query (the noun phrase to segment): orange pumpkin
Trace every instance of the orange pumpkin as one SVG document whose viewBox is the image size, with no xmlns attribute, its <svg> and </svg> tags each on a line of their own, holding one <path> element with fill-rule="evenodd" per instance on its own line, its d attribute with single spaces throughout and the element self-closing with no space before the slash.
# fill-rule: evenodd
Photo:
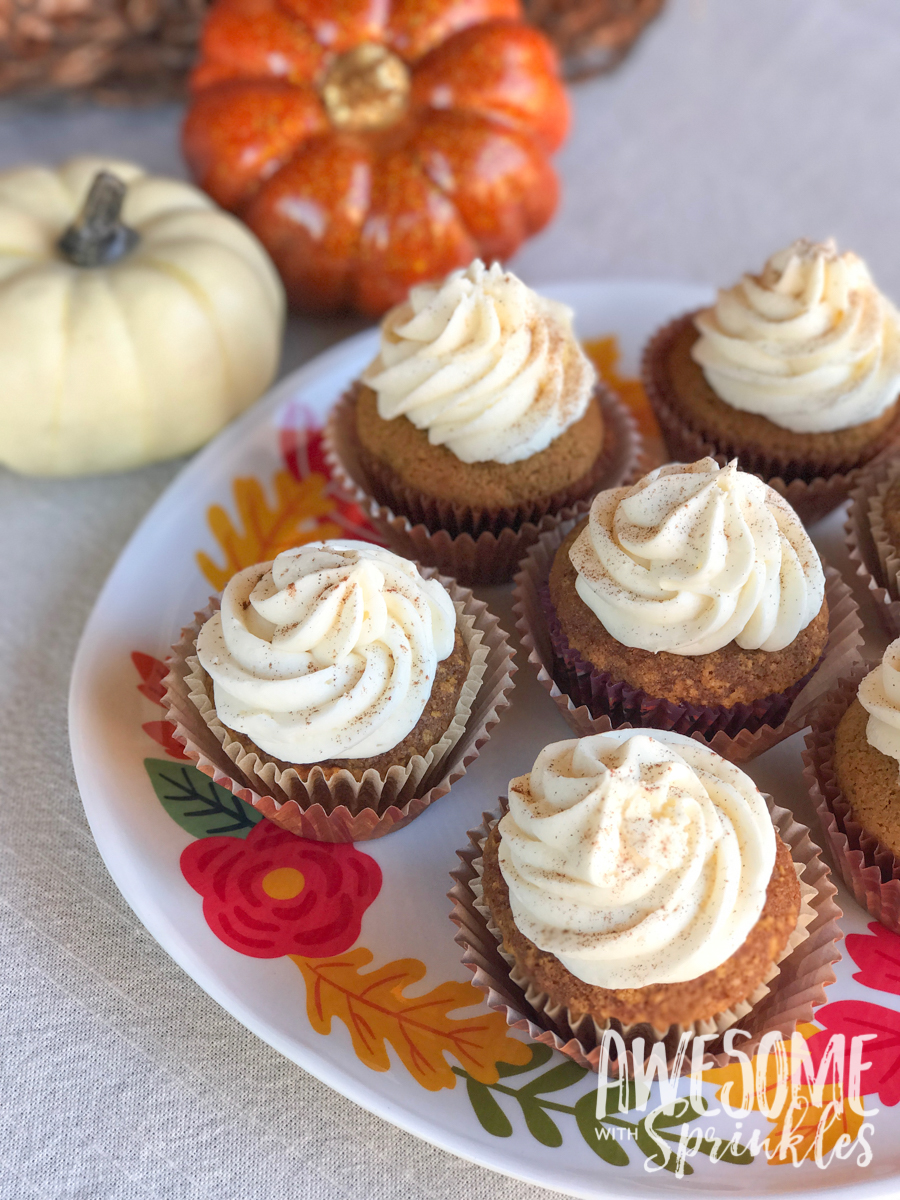
<svg viewBox="0 0 900 1200">
<path fill-rule="evenodd" d="M 569 111 L 552 47 L 542 34 L 522 21 L 519 0 L 217 0 L 207 19 L 192 83 L 193 97 L 183 130 L 184 155 L 196 179 L 217 202 L 240 215 L 263 242 L 282 274 L 291 302 L 300 309 L 319 313 L 353 307 L 376 316 L 403 298 L 411 285 L 443 274 L 476 258 L 505 259 L 548 221 L 558 202 L 558 184 L 548 159 L 567 134 Z"/>
</svg>

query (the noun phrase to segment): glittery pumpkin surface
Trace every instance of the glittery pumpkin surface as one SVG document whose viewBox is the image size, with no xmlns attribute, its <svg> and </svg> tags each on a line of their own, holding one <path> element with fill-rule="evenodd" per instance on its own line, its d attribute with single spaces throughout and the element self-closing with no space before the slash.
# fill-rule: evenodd
<svg viewBox="0 0 900 1200">
<path fill-rule="evenodd" d="M 184 154 L 197 181 L 220 203 L 245 219 L 275 259 L 295 308 L 322 313 L 354 307 L 375 316 L 403 298 L 411 285 L 463 265 L 476 256 L 505 259 L 551 218 L 558 200 L 558 184 L 548 158 L 565 139 L 570 114 L 551 45 L 538 31 L 522 22 L 518 0 L 364 0 L 336 5 L 328 0 L 217 0 L 208 17 L 192 82 L 193 98 L 183 129 Z"/>
</svg>

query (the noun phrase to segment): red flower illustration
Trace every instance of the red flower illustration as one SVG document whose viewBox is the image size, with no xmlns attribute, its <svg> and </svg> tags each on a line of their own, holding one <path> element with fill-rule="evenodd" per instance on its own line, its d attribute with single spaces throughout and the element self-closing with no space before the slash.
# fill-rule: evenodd
<svg viewBox="0 0 900 1200">
<path fill-rule="evenodd" d="M 861 969 L 852 977 L 865 986 L 900 995 L 900 937 L 875 921 L 867 925 L 871 935 L 851 934 L 846 937 L 845 944 L 848 953 Z"/>
<path fill-rule="evenodd" d="M 181 869 L 186 880 L 203 898 L 203 914 L 212 931 L 230 947 L 250 957 L 273 958 L 291 954 L 321 958 L 342 954 L 358 939 L 363 914 L 380 892 L 382 876 L 378 863 L 349 844 L 329 844 L 303 839 L 262 819 L 245 839 L 230 837 L 209 837 L 190 844 L 181 855 Z"/>
<path fill-rule="evenodd" d="M 842 1033 L 846 1038 L 843 1071 L 845 1081 L 849 1079 L 851 1040 L 854 1036 L 875 1034 L 874 1038 L 863 1045 L 861 1061 L 872 1065 L 861 1073 L 861 1094 L 877 1094 L 880 1101 L 888 1107 L 900 1103 L 900 1013 L 883 1006 L 861 1001 L 836 1001 L 816 1011 L 815 1021 L 824 1028 L 807 1040 L 814 1066 L 817 1070 L 831 1036 Z"/>
</svg>

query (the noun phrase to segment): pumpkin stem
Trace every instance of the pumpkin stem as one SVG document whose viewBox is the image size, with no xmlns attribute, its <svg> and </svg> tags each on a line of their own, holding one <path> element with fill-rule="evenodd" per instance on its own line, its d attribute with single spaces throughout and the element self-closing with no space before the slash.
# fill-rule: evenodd
<svg viewBox="0 0 900 1200">
<path fill-rule="evenodd" d="M 132 250 L 139 240 L 139 234 L 121 221 L 121 211 L 126 192 L 126 183 L 110 172 L 101 170 L 95 177 L 79 215 L 63 234 L 58 243 L 58 249 L 69 262 L 79 267 L 97 267 L 113 263 Z"/>
<path fill-rule="evenodd" d="M 366 42 L 358 45 L 336 57 L 329 68 L 321 88 L 322 99 L 332 124 L 339 129 L 353 131 L 386 128 L 396 123 L 407 109 L 411 83 L 409 70 L 400 58 L 381 44 Z"/>
</svg>

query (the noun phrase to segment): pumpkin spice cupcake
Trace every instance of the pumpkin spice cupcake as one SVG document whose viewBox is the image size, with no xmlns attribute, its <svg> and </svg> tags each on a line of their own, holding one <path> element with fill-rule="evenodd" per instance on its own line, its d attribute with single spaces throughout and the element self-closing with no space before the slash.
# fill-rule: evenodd
<svg viewBox="0 0 900 1200">
<path fill-rule="evenodd" d="M 839 254 L 833 242 L 817 243 L 801 240 L 770 258 L 760 275 L 745 275 L 736 286 L 719 292 L 716 304 L 671 323 L 652 338 L 644 354 L 643 382 L 674 458 L 695 458 L 707 452 L 723 461 L 737 456 L 742 468 L 760 475 L 788 497 L 805 521 L 817 519 L 847 497 L 857 470 L 900 439 L 900 313 L 877 289 L 864 262 L 852 253 Z"/>
<path fill-rule="evenodd" d="M 891 557 L 896 558 L 900 557 L 900 471 L 894 463 L 895 468 L 878 500 L 878 516 L 882 531 L 882 536 Z"/>
<path fill-rule="evenodd" d="M 847 710 L 837 727 L 835 737 L 834 765 L 836 778 L 849 803 L 849 816 L 900 858 L 900 638 L 889 645 L 881 663 L 861 681 L 856 699 Z"/>
<path fill-rule="evenodd" d="M 460 758 L 456 750 L 480 715 L 500 705 L 511 681 L 502 668 L 508 656 L 505 638 L 477 601 L 450 581 L 423 577 L 415 565 L 378 546 L 350 541 L 310 543 L 235 574 L 223 593 L 185 634 L 170 664 L 167 700 L 189 755 L 209 774 L 295 832 L 328 840 L 347 840 L 331 835 L 352 830 L 355 837 L 379 835 L 410 816 L 400 810 L 434 786 Z M 480 696 L 483 679 L 491 667 L 500 672 L 488 695 Z"/>
<path fill-rule="evenodd" d="M 548 537 L 528 555 L 516 580 L 518 626 L 546 685 L 577 733 L 597 732 L 621 725 L 661 728 L 702 736 L 726 756 L 741 762 L 803 726 L 802 715 L 839 666 L 854 661 L 860 638 L 855 601 L 835 571 L 827 582 L 821 560 L 795 513 L 779 494 L 733 462 L 722 468 L 711 458 L 691 464 L 670 464 L 652 471 L 633 486 L 603 492 L 594 499 L 589 517 L 563 538 Z M 829 675 L 813 692 L 809 691 L 828 646 Z"/>
<path fill-rule="evenodd" d="M 892 638 L 900 635 L 900 455 L 894 453 L 881 459 L 862 471 L 852 492 L 845 527 L 845 535 L 850 559 L 856 566 L 856 573 L 863 577 L 882 623 Z"/>
<path fill-rule="evenodd" d="M 396 548 L 471 581 L 501 582 L 539 532 L 586 508 L 587 499 L 610 478 L 620 481 L 636 454 L 635 426 L 622 406 L 599 384 L 593 367 L 573 334 L 570 309 L 541 297 L 497 264 L 488 268 L 478 261 L 438 283 L 413 289 L 407 302 L 388 313 L 382 325 L 380 352 L 332 415 L 326 433 L 329 457 L 338 483 L 392 539 Z"/>
<path fill-rule="evenodd" d="M 507 812 L 498 820 L 488 818 L 475 842 L 481 858 L 460 855 L 471 869 L 456 876 L 469 887 L 471 901 L 458 940 L 471 951 L 487 933 L 496 939 L 503 963 L 476 970 L 476 985 L 519 998 L 508 1010 L 509 1020 L 581 1061 L 597 1070 L 603 1031 L 616 1030 L 629 1053 L 636 1037 L 664 1042 L 670 1061 L 683 1034 L 713 1036 L 712 1055 L 721 1051 L 721 1035 L 736 1022 L 757 1041 L 769 1028 L 791 1033 L 799 1005 L 821 1003 L 823 983 L 834 978 L 827 970 L 804 997 L 795 981 L 809 926 L 820 913 L 834 918 L 833 889 L 804 828 L 762 795 L 745 773 L 702 744 L 667 731 L 619 731 L 550 745 L 539 754 L 530 774 L 510 781 Z M 791 957 L 784 997 L 778 995 L 780 966 Z M 467 907 L 464 888 L 454 888 L 458 916 Z"/>
<path fill-rule="evenodd" d="M 854 673 L 839 684 L 820 705 L 807 738 L 805 773 L 838 867 L 857 900 L 888 928 L 900 933 L 900 638 L 889 644 L 881 661 L 869 674 Z"/>
</svg>

